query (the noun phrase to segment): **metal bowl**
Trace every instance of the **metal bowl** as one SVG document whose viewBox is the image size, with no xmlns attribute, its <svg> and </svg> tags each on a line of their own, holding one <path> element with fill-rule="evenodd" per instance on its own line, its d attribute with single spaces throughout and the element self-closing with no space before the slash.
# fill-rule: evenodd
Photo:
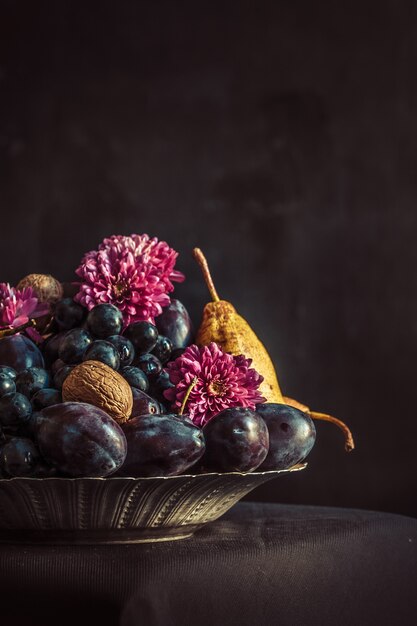
<svg viewBox="0 0 417 626">
<path fill-rule="evenodd" d="M 207 523 L 216 520 L 244 496 L 258 486 L 278 476 L 305 469 L 306 464 L 300 464 L 286 470 L 246 473 L 215 473 L 166 477 L 138 478 L 115 477 L 105 478 L 48 478 L 44 479 L 26 478 L 0 479 L 0 542 L 18 542 L 57 544 L 100 544 L 152 542 L 186 538 Z"/>
</svg>

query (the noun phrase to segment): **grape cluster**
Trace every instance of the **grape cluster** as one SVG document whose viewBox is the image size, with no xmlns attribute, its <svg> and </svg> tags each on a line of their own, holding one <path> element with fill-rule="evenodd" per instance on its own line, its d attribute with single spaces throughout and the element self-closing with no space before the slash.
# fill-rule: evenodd
<svg viewBox="0 0 417 626">
<path fill-rule="evenodd" d="M 224 410 L 208 422 L 204 428 L 197 427 L 187 416 L 172 413 L 163 393 L 172 386 L 165 366 L 171 360 L 177 358 L 192 341 L 191 321 L 185 307 L 174 299 L 158 318 L 156 325 L 143 321 L 133 322 L 124 329 L 122 312 L 113 304 L 99 304 L 89 311 L 66 296 L 55 307 L 53 333 L 38 347 L 25 335 L 20 334 L 0 339 L 0 477 L 107 476 L 116 473 L 127 476 L 165 476 L 183 473 L 193 466 L 193 471 L 252 471 L 256 469 L 284 469 L 306 457 L 314 443 L 315 435 L 314 425 L 308 415 L 285 405 L 259 405 L 255 410 L 239 407 Z M 67 375 L 80 363 L 91 360 L 101 362 L 117 371 L 131 386 L 134 406 L 128 420 L 120 425 L 99 408 L 83 402 L 62 402 L 62 387 Z"/>
</svg>

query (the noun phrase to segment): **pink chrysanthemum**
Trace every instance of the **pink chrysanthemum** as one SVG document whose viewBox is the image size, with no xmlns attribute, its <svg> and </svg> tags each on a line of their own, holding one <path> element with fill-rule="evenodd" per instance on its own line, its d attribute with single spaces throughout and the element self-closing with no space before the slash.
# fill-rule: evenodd
<svg viewBox="0 0 417 626">
<path fill-rule="evenodd" d="M 48 304 L 39 303 L 36 294 L 32 288 L 27 287 L 20 290 L 11 286 L 7 283 L 0 283 L 0 328 L 14 328 L 22 325 L 26 323 L 31 319 L 39 317 L 48 313 L 49 309 Z"/>
<path fill-rule="evenodd" d="M 178 253 L 165 242 L 150 237 L 146 234 L 141 235 L 133 234 L 129 236 L 114 236 L 104 239 L 98 249 L 85 254 L 76 272 L 82 280 L 79 291 L 74 299 L 89 309 L 100 303 L 110 303 L 115 305 L 123 312 L 125 326 L 135 321 L 147 321 L 154 323 L 155 319 L 170 302 L 169 293 L 174 290 L 173 281 L 182 282 L 185 276 L 174 268 Z"/>
<path fill-rule="evenodd" d="M 167 365 L 167 370 L 174 387 L 165 391 L 164 395 L 172 404 L 172 408 L 178 410 L 181 406 L 186 393 L 196 376 L 197 381 L 191 392 L 184 411 L 196 425 L 203 426 L 213 417 L 224 409 L 239 406 L 253 408 L 258 404 L 265 401 L 258 388 L 264 378 L 254 369 L 250 367 L 252 359 L 246 359 L 243 355 L 235 356 L 225 352 L 215 343 L 211 343 L 207 346 L 201 347 L 194 345 L 188 347 L 181 356 Z"/>
</svg>

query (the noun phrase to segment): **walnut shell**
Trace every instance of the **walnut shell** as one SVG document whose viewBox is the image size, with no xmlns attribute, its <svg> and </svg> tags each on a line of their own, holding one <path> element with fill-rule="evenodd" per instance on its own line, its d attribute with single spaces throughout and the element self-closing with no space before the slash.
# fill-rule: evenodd
<svg viewBox="0 0 417 626">
<path fill-rule="evenodd" d="M 61 283 L 51 275 L 39 274 L 30 274 L 21 279 L 17 286 L 18 289 L 30 287 L 34 290 L 40 303 L 54 303 L 63 297 L 63 289 Z"/>
<path fill-rule="evenodd" d="M 86 402 L 102 409 L 119 423 L 127 422 L 132 412 L 133 404 L 133 397 L 131 388 L 127 381 L 117 372 L 102 362 L 94 361 L 85 361 L 74 368 L 65 380 L 62 389 L 62 397 L 64 402 L 71 401 Z"/>
</svg>

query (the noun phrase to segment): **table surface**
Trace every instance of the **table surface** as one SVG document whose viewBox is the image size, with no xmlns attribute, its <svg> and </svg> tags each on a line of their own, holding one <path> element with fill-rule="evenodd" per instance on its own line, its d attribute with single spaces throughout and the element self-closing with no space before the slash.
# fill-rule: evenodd
<svg viewBox="0 0 417 626">
<path fill-rule="evenodd" d="M 87 624 L 133 626 L 141 625 L 228 625 L 277 624 L 281 626 L 341 624 L 357 625 L 394 624 L 417 624 L 417 520 L 396 515 L 359 510 L 244 502 L 237 505 L 222 518 L 196 533 L 193 538 L 172 542 L 138 545 L 78 546 L 0 545 L 0 601 L 2 626 Z"/>
</svg>

